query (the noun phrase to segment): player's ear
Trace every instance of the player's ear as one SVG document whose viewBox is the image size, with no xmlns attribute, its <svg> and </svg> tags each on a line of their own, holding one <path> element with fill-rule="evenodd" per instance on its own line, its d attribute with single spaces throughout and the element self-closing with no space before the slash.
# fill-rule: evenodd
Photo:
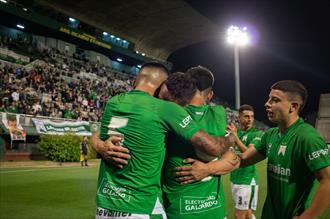
<svg viewBox="0 0 330 219">
<path fill-rule="evenodd" d="M 300 103 L 296 101 L 292 101 L 294 102 L 291 102 L 289 113 L 290 111 L 290 113 L 297 112 L 298 115 L 299 113 L 299 111 Z"/>
<path fill-rule="evenodd" d="M 206 100 L 207 98 L 207 102 L 210 102 L 214 94 L 213 90 L 210 90 L 208 94 Z"/>
</svg>

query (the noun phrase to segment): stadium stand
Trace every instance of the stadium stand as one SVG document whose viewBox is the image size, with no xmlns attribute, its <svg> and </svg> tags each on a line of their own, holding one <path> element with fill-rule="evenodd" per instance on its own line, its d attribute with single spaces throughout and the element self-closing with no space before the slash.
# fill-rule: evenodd
<svg viewBox="0 0 330 219">
<path fill-rule="evenodd" d="M 321 94 L 320 97 L 318 114 L 316 122 L 316 128 L 321 134 L 325 140 L 328 145 L 330 145 L 330 93 L 326 93 L 328 94 Z"/>
</svg>

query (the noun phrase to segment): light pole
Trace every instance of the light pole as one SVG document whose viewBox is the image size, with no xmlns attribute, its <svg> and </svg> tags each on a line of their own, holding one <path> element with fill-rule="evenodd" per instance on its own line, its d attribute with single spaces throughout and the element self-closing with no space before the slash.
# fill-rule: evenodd
<svg viewBox="0 0 330 219">
<path fill-rule="evenodd" d="M 234 51 L 235 71 L 235 108 L 239 110 L 240 104 L 240 89 L 239 70 L 239 47 L 247 45 L 249 42 L 249 40 L 246 27 L 240 28 L 237 26 L 230 26 L 227 31 L 227 42 L 234 45 Z"/>
</svg>

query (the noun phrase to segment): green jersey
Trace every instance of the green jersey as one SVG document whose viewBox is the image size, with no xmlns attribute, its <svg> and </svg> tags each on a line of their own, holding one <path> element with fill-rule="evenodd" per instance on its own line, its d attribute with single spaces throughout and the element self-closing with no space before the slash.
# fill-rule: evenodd
<svg viewBox="0 0 330 219">
<path fill-rule="evenodd" d="M 199 129 L 199 128 L 188 113 L 181 107 L 174 103 L 160 100 L 144 92 L 137 90 L 132 91 L 115 96 L 108 101 L 101 121 L 100 134 L 101 139 L 105 140 L 111 135 L 120 135 L 124 138 L 123 145 L 130 150 L 131 158 L 123 169 L 119 169 L 113 166 L 108 164 L 102 160 L 100 166 L 96 198 L 97 205 L 100 207 L 113 210 L 139 214 L 151 214 L 158 197 L 161 201 L 161 187 L 160 183 L 161 171 L 165 155 L 165 136 L 168 131 L 174 131 L 181 139 L 189 140 Z"/>
<path fill-rule="evenodd" d="M 252 185 L 250 184 L 256 185 L 258 181 L 255 165 L 251 165 L 246 167 L 236 169 L 235 171 L 231 172 L 230 177 L 230 179 L 233 184 L 242 185 Z M 247 146 L 251 144 L 255 145 L 255 146 L 260 144 L 261 138 L 263 134 L 262 132 L 252 127 L 245 131 L 241 131 L 239 128 L 237 133 L 239 138 L 242 142 L 243 144 Z M 236 153 L 240 154 L 242 153 L 238 146 L 234 147 Z"/>
<path fill-rule="evenodd" d="M 268 192 L 263 209 L 262 219 L 290 219 L 294 216 L 302 213 L 308 205 L 308 198 L 312 189 L 315 179 L 314 172 L 330 165 L 329 149 L 324 141 L 316 130 L 311 126 L 307 124 L 300 118 L 281 135 L 278 128 L 269 129 L 262 138 L 260 146 L 256 148 L 258 152 L 268 158 L 267 173 Z"/>
<path fill-rule="evenodd" d="M 204 218 L 219 218 L 223 219 L 225 216 L 224 195 L 223 188 L 220 181 L 221 177 L 217 176 L 209 177 L 202 181 L 190 184 L 183 185 L 176 181 L 172 171 L 175 167 L 183 165 L 183 159 L 190 157 L 196 157 L 194 149 L 191 144 L 184 142 L 171 134 L 166 138 L 166 147 L 167 149 L 162 178 L 163 186 L 165 211 L 169 219 Z M 186 109 L 198 125 L 211 135 L 218 136 L 224 136 L 226 128 L 226 114 L 224 108 L 220 106 L 210 106 L 206 105 L 200 106 L 196 106 L 188 105 Z"/>
</svg>

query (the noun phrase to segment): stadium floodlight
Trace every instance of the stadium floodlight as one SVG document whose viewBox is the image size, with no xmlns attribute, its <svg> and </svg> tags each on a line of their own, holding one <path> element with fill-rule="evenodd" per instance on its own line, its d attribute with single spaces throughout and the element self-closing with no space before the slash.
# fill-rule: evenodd
<svg viewBox="0 0 330 219">
<path fill-rule="evenodd" d="M 249 39 L 246 27 L 241 28 L 237 26 L 230 26 L 227 31 L 227 42 L 230 44 L 232 44 L 240 46 L 244 46 L 248 44 L 249 43 Z"/>
<path fill-rule="evenodd" d="M 75 22 L 77 20 L 71 17 L 69 19 L 70 22 Z"/>
<path fill-rule="evenodd" d="M 140 54 L 143 56 L 145 56 L 145 53 Z"/>
<path fill-rule="evenodd" d="M 21 29 L 25 29 L 25 28 L 22 24 L 18 24 L 15 26 Z"/>
<path fill-rule="evenodd" d="M 28 9 L 24 7 L 21 9 L 24 11 L 28 11 Z"/>
<path fill-rule="evenodd" d="M 128 41 L 124 40 L 121 42 L 125 43 Z"/>
<path fill-rule="evenodd" d="M 115 36 L 114 35 L 110 35 L 111 38 L 115 38 Z"/>
<path fill-rule="evenodd" d="M 138 68 L 141 68 L 143 66 L 141 65 L 137 65 Z"/>
<path fill-rule="evenodd" d="M 118 37 L 116 38 L 118 41 L 122 39 Z"/>
<path fill-rule="evenodd" d="M 124 61 L 120 58 L 115 59 L 119 62 L 120 62 Z"/>
<path fill-rule="evenodd" d="M 136 50 L 136 52 L 135 50 L 136 54 L 139 54 L 139 51 Z"/>
<path fill-rule="evenodd" d="M 0 2 L 4 3 L 8 3 L 7 2 L 6 0 L 0 0 Z"/>
<path fill-rule="evenodd" d="M 239 71 L 239 47 L 248 45 L 249 41 L 249 38 L 246 27 L 241 28 L 237 26 L 230 26 L 227 30 L 227 42 L 234 45 L 234 49 L 235 69 L 235 105 L 236 109 L 239 109 L 240 105 L 240 92 Z"/>
<path fill-rule="evenodd" d="M 106 36 L 109 34 L 107 32 L 103 32 L 103 35 Z"/>
</svg>

